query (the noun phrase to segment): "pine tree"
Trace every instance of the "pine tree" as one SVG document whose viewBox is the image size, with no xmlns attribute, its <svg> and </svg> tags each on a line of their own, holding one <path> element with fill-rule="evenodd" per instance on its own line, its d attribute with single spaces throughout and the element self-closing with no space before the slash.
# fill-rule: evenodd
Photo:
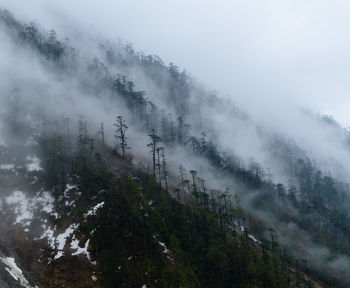
<svg viewBox="0 0 350 288">
<path fill-rule="evenodd" d="M 167 177 L 168 177 L 167 165 L 164 149 L 163 147 L 161 150 L 162 163 L 163 169 L 163 173 L 165 184 L 166 191 L 168 191 L 168 181 Z M 180 200 L 179 197 L 178 195 L 178 200 Z"/>
<path fill-rule="evenodd" d="M 128 128 L 129 127 L 125 124 L 125 120 L 123 120 L 122 116 L 117 116 L 116 123 L 113 125 L 116 126 L 115 137 L 115 138 L 117 141 L 118 142 L 117 147 L 120 147 L 122 152 L 122 157 L 125 158 L 126 158 L 126 150 L 129 149 L 127 142 L 126 132 Z"/>
<path fill-rule="evenodd" d="M 153 127 L 152 129 L 150 129 L 148 136 L 149 136 L 151 141 L 148 145 L 147 143 L 147 147 L 150 147 L 151 151 L 150 152 L 152 156 L 153 172 L 154 177 L 156 174 L 156 150 L 158 146 L 157 146 L 161 139 L 156 133 L 156 131 Z"/>
<path fill-rule="evenodd" d="M 183 196 L 183 201 L 185 201 L 185 180 L 184 176 L 186 172 L 185 168 L 184 168 L 181 164 L 178 168 L 180 174 L 180 178 L 182 190 Z"/>
<path fill-rule="evenodd" d="M 200 145 L 200 155 L 203 156 L 206 154 L 207 148 L 206 134 L 205 131 L 203 131 L 201 132 Z"/>
<path fill-rule="evenodd" d="M 101 124 L 100 128 L 99 133 L 101 136 L 102 145 L 104 146 L 105 142 L 104 126 L 104 124 L 102 121 Z"/>
<path fill-rule="evenodd" d="M 156 150 L 156 158 L 157 156 L 156 162 L 156 166 L 158 171 L 158 175 L 160 187 L 162 185 L 161 168 L 161 162 L 160 157 L 161 157 L 160 155 L 162 147 L 157 147 Z"/>
<path fill-rule="evenodd" d="M 192 193 L 195 198 L 195 202 L 197 199 L 197 190 L 196 179 L 197 171 L 193 170 L 191 170 L 190 173 L 192 176 Z"/>
</svg>

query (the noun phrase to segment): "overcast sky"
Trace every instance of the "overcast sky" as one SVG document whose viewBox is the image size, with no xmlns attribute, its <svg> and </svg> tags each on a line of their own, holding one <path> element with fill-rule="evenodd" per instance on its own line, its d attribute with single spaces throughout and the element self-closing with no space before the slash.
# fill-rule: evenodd
<svg viewBox="0 0 350 288">
<path fill-rule="evenodd" d="M 69 27 L 74 24 L 99 33 L 111 39 L 121 38 L 132 43 L 137 51 L 158 55 L 166 62 L 173 62 L 213 89 L 230 96 L 241 106 L 253 113 L 275 115 L 285 114 L 289 106 L 297 103 L 316 112 L 331 114 L 345 126 L 350 126 L 350 81 L 350 2 L 337 0 L 293 0 L 289 1 L 277 0 L 178 0 L 174 1 L 166 0 L 71 0 L 33 0 L 29 1 L 17 0 L 0 0 L 1 6 L 9 9 L 15 14 L 27 20 L 35 19 L 46 27 L 55 28 L 61 33 L 70 34 Z M 275 102 L 280 112 L 276 111 Z"/>
</svg>

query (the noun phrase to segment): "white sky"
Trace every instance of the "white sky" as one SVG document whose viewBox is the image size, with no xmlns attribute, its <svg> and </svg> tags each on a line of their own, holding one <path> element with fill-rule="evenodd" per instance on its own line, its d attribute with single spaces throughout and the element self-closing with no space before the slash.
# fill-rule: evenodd
<svg viewBox="0 0 350 288">
<path fill-rule="evenodd" d="M 6 7 L 16 15 L 29 20 L 34 19 L 65 34 L 69 34 L 69 27 L 72 23 L 84 27 L 113 39 L 119 37 L 132 43 L 137 51 L 141 50 L 147 53 L 159 55 L 165 62 L 173 62 L 193 75 L 211 88 L 231 97 L 247 110 L 265 117 L 273 115 L 277 117 L 288 112 L 288 107 L 296 102 L 317 112 L 333 114 L 343 125 L 350 126 L 350 92 L 350 1 L 332 0 L 289 0 L 178 0 L 174 1 L 166 0 L 76 0 L 72 1 L 64 0 L 0 0 L 0 7 Z"/>
</svg>

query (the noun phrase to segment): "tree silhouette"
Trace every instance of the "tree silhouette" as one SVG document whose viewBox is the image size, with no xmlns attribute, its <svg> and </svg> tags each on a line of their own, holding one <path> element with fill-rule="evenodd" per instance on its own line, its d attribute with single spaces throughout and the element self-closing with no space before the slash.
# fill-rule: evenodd
<svg viewBox="0 0 350 288">
<path fill-rule="evenodd" d="M 117 146 L 121 148 L 123 158 L 126 158 L 126 150 L 129 149 L 127 142 L 126 132 L 128 128 L 128 127 L 122 117 L 123 116 L 117 116 L 116 123 L 113 125 L 116 126 L 115 137 L 115 138 L 118 142 Z"/>
</svg>

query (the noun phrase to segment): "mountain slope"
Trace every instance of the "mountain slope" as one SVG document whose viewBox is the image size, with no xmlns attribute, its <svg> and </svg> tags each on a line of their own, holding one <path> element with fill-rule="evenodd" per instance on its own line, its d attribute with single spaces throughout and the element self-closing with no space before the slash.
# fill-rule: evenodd
<svg viewBox="0 0 350 288">
<path fill-rule="evenodd" d="M 117 287 L 187 287 L 293 287 L 295 282 L 306 283 L 300 271 L 299 277 L 290 263 L 269 251 L 268 244 L 260 243 L 240 223 L 244 212 L 238 203 L 226 204 L 214 201 L 207 208 L 193 198 L 182 205 L 170 197 L 149 174 L 141 171 L 113 150 L 99 143 L 92 153 L 83 146 L 74 152 L 69 152 L 62 146 L 58 145 L 60 137 L 54 134 L 53 138 L 47 136 L 38 138 L 38 143 L 24 148 L 32 157 L 24 156 L 24 167 L 17 163 L 2 164 L 1 177 L 13 178 L 12 185 L 8 185 L 8 194 L 3 190 L 2 213 L 8 216 L 0 222 L 7 230 L 0 240 L 7 249 L 15 251 L 23 266 L 30 274 L 30 278 L 39 287 Z M 55 154 L 61 156 L 68 167 L 64 174 L 52 172 L 48 166 Z M 9 159 L 13 156 L 4 146 L 1 153 Z M 55 173 L 58 178 L 55 185 L 50 181 Z M 105 161 L 96 155 L 104 155 Z M 33 153 L 40 155 L 41 161 Z M 53 192 L 45 192 L 47 188 Z"/>
<path fill-rule="evenodd" d="M 38 284 L 48 287 L 67 285 L 86 287 L 109 287 L 115 283 L 122 283 L 126 286 L 143 285 L 174 285 L 214 287 L 220 282 L 222 286 L 251 287 L 286 287 L 289 277 L 291 287 L 302 284 L 300 268 L 331 285 L 337 285 L 333 277 L 345 285 L 349 281 L 344 274 L 349 266 L 349 185 L 325 173 L 295 141 L 261 127 L 228 100 L 220 98 L 216 93 L 207 91 L 187 74 L 172 64 L 167 66 L 157 57 L 135 53 L 131 46 L 103 42 L 88 50 L 81 46 L 73 48 L 69 42 L 59 40 L 54 31 L 47 32 L 33 24 L 22 24 L 6 11 L 1 11 L 2 34 L 5 45 L 2 56 L 12 57 L 15 64 L 3 70 L 2 124 L 2 203 L 15 214 L 4 221 L 5 242 L 26 261 L 25 268 L 34 274 Z M 127 143 L 131 148 L 123 158 L 120 128 L 127 130 Z M 35 252 L 30 260 L 24 250 L 29 241 Z M 120 114 L 128 128 L 114 120 Z M 343 134 L 337 126 L 331 135 Z M 246 160 L 252 155 L 260 155 L 258 160 Z M 32 236 L 19 236 L 19 229 Z M 70 267 L 85 267 L 71 273 Z M 310 116 L 313 122 L 323 122 L 316 117 Z M 162 190 L 167 190 L 181 205 Z M 13 236 L 12 247 L 6 240 Z M 175 255 L 169 256 L 168 249 Z M 233 209 L 229 214 L 227 206 Z"/>
</svg>

